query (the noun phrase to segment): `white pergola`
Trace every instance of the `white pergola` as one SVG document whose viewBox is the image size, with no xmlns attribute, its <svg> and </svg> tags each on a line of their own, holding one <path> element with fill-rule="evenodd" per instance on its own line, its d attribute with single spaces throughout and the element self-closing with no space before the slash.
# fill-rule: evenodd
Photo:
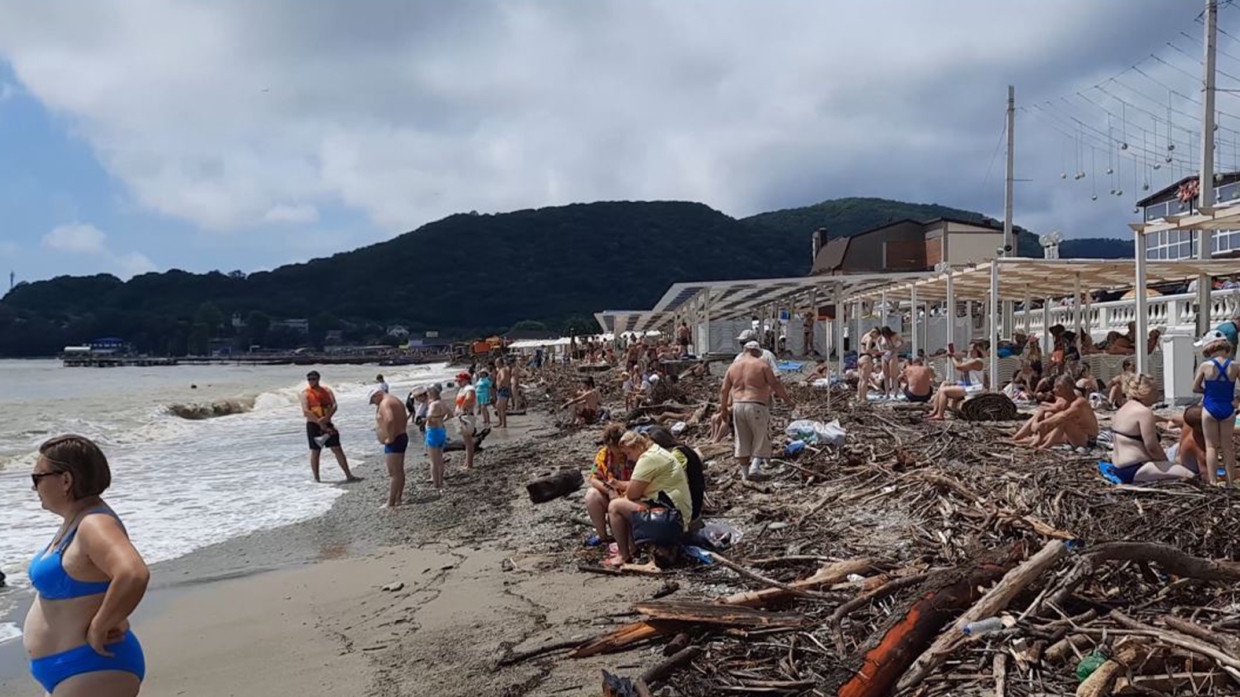
<svg viewBox="0 0 1240 697">
<path fill-rule="evenodd" d="M 751 317 L 776 318 L 779 310 L 787 309 L 792 315 L 800 308 L 815 308 L 827 304 L 836 305 L 836 317 L 832 324 L 832 343 L 836 347 L 839 372 L 843 373 L 843 355 L 844 297 L 868 288 L 899 282 L 906 282 L 925 277 L 927 273 L 878 273 L 719 281 L 674 283 L 651 310 L 657 314 L 685 317 L 709 327 L 710 321 Z"/>
<path fill-rule="evenodd" d="M 617 335 L 633 332 L 643 334 L 648 331 L 659 330 L 674 320 L 674 314 L 649 311 L 605 311 L 594 314 L 595 318 L 604 333 Z"/>
<path fill-rule="evenodd" d="M 1081 291 L 1125 289 L 1135 286 L 1137 295 L 1137 336 L 1146 337 L 1145 288 L 1148 283 L 1181 281 L 1202 276 L 1214 276 L 1240 273 L 1240 259 L 1146 261 L 1140 257 L 1135 261 L 1131 259 L 1103 260 L 1002 258 L 962 268 L 948 269 L 926 278 L 864 290 L 847 297 L 848 301 L 856 302 L 881 295 L 909 298 L 916 314 L 918 303 L 942 302 L 954 310 L 958 301 L 982 301 L 988 303 L 989 374 L 992 386 L 998 384 L 998 340 L 1000 336 L 1000 301 L 1022 301 L 1027 312 L 1033 298 L 1044 299 L 1043 312 L 1049 314 L 1050 298 L 1076 297 L 1075 322 L 1078 332 L 1082 324 Z M 1138 371 L 1145 371 L 1148 360 L 1146 341 L 1136 341 Z M 948 343 L 954 342 L 954 323 L 948 321 Z M 1143 252 L 1144 244 L 1138 244 L 1138 252 Z M 1049 320 L 1044 322 L 1044 332 L 1049 326 Z M 1004 327 L 1008 333 L 1014 328 Z"/>
</svg>

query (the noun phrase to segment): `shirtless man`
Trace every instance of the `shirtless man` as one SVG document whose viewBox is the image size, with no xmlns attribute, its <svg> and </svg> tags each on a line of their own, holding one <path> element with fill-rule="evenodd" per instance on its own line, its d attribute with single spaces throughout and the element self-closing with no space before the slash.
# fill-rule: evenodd
<svg viewBox="0 0 1240 697">
<path fill-rule="evenodd" d="M 384 447 L 384 460 L 390 479 L 389 497 L 384 507 L 392 509 L 401 505 L 405 484 L 404 461 L 409 440 L 406 430 L 409 417 L 405 406 L 400 399 L 380 389 L 376 388 L 371 390 L 368 400 L 370 404 L 376 406 L 376 421 L 375 430 L 377 438 Z"/>
<path fill-rule="evenodd" d="M 524 409 L 524 401 L 520 390 L 521 380 L 523 376 L 522 369 L 518 362 L 507 358 L 506 363 L 510 372 L 511 393 L 510 397 L 509 408 L 518 409 Z"/>
<path fill-rule="evenodd" d="M 497 395 L 496 411 L 498 428 L 508 428 L 507 414 L 513 391 L 513 369 L 507 359 L 501 359 L 498 366 L 496 379 Z"/>
<path fill-rule="evenodd" d="M 600 397 L 592 377 L 587 376 L 582 379 L 583 389 L 579 390 L 578 395 L 561 406 L 560 411 L 572 407 L 579 407 L 574 412 L 574 425 L 587 425 L 597 422 L 601 405 Z"/>
<path fill-rule="evenodd" d="M 1089 400 L 1077 390 L 1073 380 L 1067 376 L 1061 376 L 1055 383 L 1055 394 L 1058 399 L 1067 403 L 1066 407 L 1044 418 L 1035 430 L 1036 436 L 1027 443 L 1031 448 L 1046 449 L 1056 445 L 1068 444 L 1074 447 L 1088 447 L 1098 434 L 1098 424 Z"/>
<path fill-rule="evenodd" d="M 313 370 L 306 375 L 308 385 L 299 396 L 303 415 L 306 420 L 306 431 L 310 454 L 310 464 L 315 482 L 320 482 L 320 457 L 322 448 L 327 447 L 332 451 L 348 482 L 360 481 L 362 478 L 352 474 L 340 443 L 340 435 L 331 420 L 338 408 L 336 397 L 331 389 L 320 384 L 320 374 Z"/>
<path fill-rule="evenodd" d="M 772 455 L 769 433 L 771 395 L 777 396 L 791 406 L 792 401 L 782 383 L 762 356 L 762 349 L 757 342 L 752 340 L 744 344 L 744 353 L 728 368 L 720 390 L 721 415 L 732 415 L 734 430 L 734 455 L 740 467 L 742 480 L 760 476 L 762 463 Z"/>
<path fill-rule="evenodd" d="M 904 393 L 909 402 L 916 403 L 928 402 L 931 398 L 935 377 L 933 368 L 924 365 L 924 360 L 920 357 L 914 357 L 903 370 L 903 379 L 906 384 Z"/>
<path fill-rule="evenodd" d="M 444 448 L 447 442 L 446 419 L 451 416 L 451 412 L 441 398 L 441 389 L 437 386 L 431 386 L 427 391 L 427 407 L 425 417 L 425 443 L 430 461 L 430 472 L 433 486 L 440 495 L 444 486 L 444 472 L 445 468 L 444 453 Z"/>
</svg>

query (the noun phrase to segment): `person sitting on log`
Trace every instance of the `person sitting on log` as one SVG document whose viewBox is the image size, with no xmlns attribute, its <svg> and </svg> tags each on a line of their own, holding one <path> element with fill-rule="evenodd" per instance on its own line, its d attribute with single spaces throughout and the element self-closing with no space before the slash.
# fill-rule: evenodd
<svg viewBox="0 0 1240 697">
<path fill-rule="evenodd" d="M 560 407 L 560 411 L 574 406 L 574 425 L 586 425 L 594 423 L 598 420 L 601 405 L 601 401 L 592 376 L 585 376 L 581 381 L 583 388 L 579 390 L 577 396 L 570 400 Z"/>
<path fill-rule="evenodd" d="M 692 516 L 692 500 L 686 472 L 673 455 L 644 435 L 629 430 L 621 437 L 619 445 L 629 459 L 637 461 L 623 496 L 612 499 L 607 510 L 612 533 L 616 541 L 617 553 L 604 563 L 613 566 L 631 563 L 637 554 L 639 544 L 650 544 L 662 549 L 678 547 Z"/>
<path fill-rule="evenodd" d="M 1182 479 L 1197 476 L 1198 470 L 1170 461 L 1160 442 L 1157 423 L 1166 420 L 1156 416 L 1150 407 L 1160 399 L 1159 391 L 1150 375 L 1134 374 L 1125 375 L 1122 383 L 1127 401 L 1115 414 L 1112 425 L 1114 453 L 1113 463 L 1099 462 L 1099 469 L 1103 476 L 1114 483 L 1140 483 L 1171 479 Z"/>
<path fill-rule="evenodd" d="M 586 546 L 595 546 L 610 540 L 607 531 L 607 514 L 609 505 L 612 500 L 623 495 L 632 472 L 627 456 L 620 447 L 620 440 L 626 429 L 620 424 L 609 424 L 603 431 L 603 444 L 594 457 L 594 466 L 589 481 L 590 487 L 585 496 L 584 503 L 589 517 L 596 531 L 586 542 Z"/>
<path fill-rule="evenodd" d="M 955 382 L 945 381 L 934 395 L 931 412 L 927 415 L 926 420 L 945 420 L 947 409 L 955 409 L 970 395 L 984 390 L 987 379 L 984 371 L 986 360 L 985 342 L 979 341 L 971 342 L 968 359 L 956 360 L 953 354 L 951 359 L 957 371 L 965 379 Z"/>
<path fill-rule="evenodd" d="M 1063 404 L 1062 408 L 1048 413 L 1030 428 L 1031 433 L 1027 437 L 1013 440 L 1016 444 L 1038 449 L 1046 449 L 1059 445 L 1068 445 L 1076 448 L 1095 446 L 1098 433 L 1098 423 L 1086 394 L 1075 383 L 1070 376 L 1060 376 L 1056 383 L 1057 404 Z"/>
<path fill-rule="evenodd" d="M 705 487 L 704 465 L 700 454 L 693 448 L 679 442 L 671 432 L 662 427 L 654 427 L 647 432 L 647 436 L 654 442 L 671 453 L 685 471 L 690 491 L 692 513 L 690 523 L 699 519 L 703 508 Z"/>
</svg>

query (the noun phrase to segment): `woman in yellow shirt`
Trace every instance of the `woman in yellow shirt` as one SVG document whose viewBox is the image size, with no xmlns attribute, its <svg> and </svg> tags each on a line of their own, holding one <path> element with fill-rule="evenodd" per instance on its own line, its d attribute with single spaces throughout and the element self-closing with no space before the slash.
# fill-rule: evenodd
<svg viewBox="0 0 1240 697">
<path fill-rule="evenodd" d="M 608 507 L 608 517 L 617 545 L 617 555 L 606 562 L 612 565 L 630 563 L 636 555 L 638 542 L 650 542 L 660 546 L 674 546 L 686 530 L 692 514 L 691 494 L 685 471 L 671 453 L 654 443 L 644 435 L 631 431 L 626 433 L 619 439 L 619 446 L 629 459 L 637 463 L 622 496 L 611 500 Z M 650 539 L 634 540 L 632 516 L 649 510 L 653 507 L 665 507 L 672 506 L 679 514 L 678 530 L 664 529 L 654 525 L 648 526 L 645 533 Z"/>
</svg>

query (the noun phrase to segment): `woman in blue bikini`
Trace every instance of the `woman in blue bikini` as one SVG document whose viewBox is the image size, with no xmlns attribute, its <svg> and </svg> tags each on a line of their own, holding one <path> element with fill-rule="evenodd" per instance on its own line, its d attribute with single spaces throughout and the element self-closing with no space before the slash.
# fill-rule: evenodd
<svg viewBox="0 0 1240 697">
<path fill-rule="evenodd" d="M 1236 456 L 1233 436 L 1235 427 L 1235 383 L 1240 374 L 1240 365 L 1234 364 L 1231 358 L 1232 344 L 1224 334 L 1217 329 L 1207 332 L 1195 345 L 1201 348 L 1205 361 L 1199 365 L 1194 379 L 1193 392 L 1204 395 L 1202 420 L 1206 443 L 1205 480 L 1212 485 L 1216 483 L 1216 471 L 1221 457 L 1228 487 L 1232 486 Z"/>
<path fill-rule="evenodd" d="M 107 458 L 91 440 L 68 434 L 45 442 L 32 472 L 33 486 L 44 508 L 60 516 L 64 521 L 49 545 L 33 558 L 28 573 L 37 594 L 25 622 L 24 639 L 33 677 L 53 697 L 133 697 L 138 694 L 145 671 L 144 653 L 127 620 L 144 596 L 149 579 L 148 568 L 129 540 L 123 524 L 99 496 L 110 486 L 111 476 Z"/>
</svg>

